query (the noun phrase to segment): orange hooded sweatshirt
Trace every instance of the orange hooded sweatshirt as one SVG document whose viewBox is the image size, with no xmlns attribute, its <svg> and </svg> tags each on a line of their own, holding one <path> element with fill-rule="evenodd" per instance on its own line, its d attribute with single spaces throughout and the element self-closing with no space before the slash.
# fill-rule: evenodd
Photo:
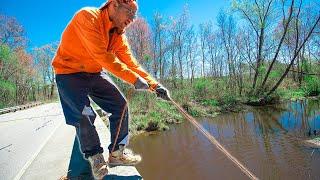
<svg viewBox="0 0 320 180">
<path fill-rule="evenodd" d="M 54 70 L 56 74 L 68 74 L 80 72 L 96 73 L 102 71 L 103 68 L 121 79 L 131 84 L 134 84 L 139 76 L 145 79 L 150 86 L 150 90 L 154 90 L 158 83 L 137 63 L 136 59 L 132 55 L 128 43 L 124 34 L 120 35 L 115 32 L 110 35 L 109 33 L 112 25 L 112 23 L 109 18 L 107 10 L 101 10 L 97 8 L 84 8 L 77 12 L 64 31 L 62 37 L 60 44 L 52 63 Z"/>
</svg>

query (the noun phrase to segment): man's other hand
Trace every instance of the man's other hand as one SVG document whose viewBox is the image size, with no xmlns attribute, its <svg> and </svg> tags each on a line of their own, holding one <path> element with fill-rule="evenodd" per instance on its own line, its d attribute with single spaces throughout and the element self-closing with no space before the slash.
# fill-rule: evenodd
<svg viewBox="0 0 320 180">
<path fill-rule="evenodd" d="M 139 76 L 134 84 L 135 89 L 138 90 L 148 90 L 149 88 L 149 86 L 146 80 L 140 77 Z"/>
</svg>

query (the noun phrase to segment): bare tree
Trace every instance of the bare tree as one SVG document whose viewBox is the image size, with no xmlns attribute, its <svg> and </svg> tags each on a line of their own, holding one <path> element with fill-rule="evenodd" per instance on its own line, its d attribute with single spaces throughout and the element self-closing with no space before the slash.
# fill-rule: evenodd
<svg viewBox="0 0 320 180">
<path fill-rule="evenodd" d="M 304 46 L 313 33 L 315 29 L 319 24 L 320 18 L 320 11 L 316 14 L 315 19 L 316 20 L 312 23 L 310 28 L 307 32 L 306 36 L 303 39 L 301 43 L 299 40 L 299 32 L 296 33 L 295 47 L 292 58 L 291 59 L 289 64 L 282 75 L 278 81 L 271 89 L 267 94 L 268 95 L 272 94 L 279 86 L 287 75 L 295 60 L 299 54 L 301 50 Z M 298 17 L 300 13 L 300 9 L 297 14 Z M 299 31 L 297 27 L 295 31 Z"/>
<path fill-rule="evenodd" d="M 43 91 L 44 96 L 47 96 L 47 98 L 52 99 L 54 91 L 55 84 L 54 79 L 54 72 L 52 67 L 51 64 L 52 59 L 55 53 L 57 47 L 57 43 L 51 43 L 53 44 L 48 44 L 40 47 L 33 50 L 33 54 L 35 59 L 35 66 L 37 67 L 43 82 L 42 81 L 43 86 L 44 84 Z"/>
<path fill-rule="evenodd" d="M 177 51 L 177 55 L 179 66 L 179 72 L 181 85 L 182 83 L 184 78 L 183 71 L 183 61 L 184 51 L 183 49 L 185 45 L 186 33 L 189 23 L 189 16 L 187 6 L 185 6 L 183 11 L 178 20 L 176 26 L 177 42 L 176 42 L 178 53 Z"/>
<path fill-rule="evenodd" d="M 284 0 L 282 3 L 283 18 L 282 22 L 283 26 L 283 30 L 280 41 L 279 42 L 273 58 L 265 76 L 263 81 L 261 85 L 261 89 L 263 89 L 266 83 L 272 69 L 275 62 L 276 61 L 280 51 L 282 44 L 283 43 L 287 33 L 289 26 L 290 23 L 292 19 L 293 10 L 294 4 L 294 0 L 291 0 L 291 4 L 288 10 L 288 17 L 287 19 L 285 13 Z M 300 0 L 300 5 L 298 11 L 298 15 L 300 12 L 300 11 L 302 0 Z"/>
<path fill-rule="evenodd" d="M 151 70 L 151 46 L 150 42 L 151 36 L 151 31 L 148 24 L 147 23 L 143 18 L 139 17 L 126 29 L 126 32 L 130 47 L 133 52 L 133 53 L 140 63 L 149 71 Z"/>
<path fill-rule="evenodd" d="M 194 31 L 194 26 L 192 26 L 187 30 L 186 37 L 186 53 L 188 74 L 188 76 L 192 85 L 193 82 L 195 77 L 195 73 L 196 59 L 195 59 L 197 48 L 197 38 L 195 30 Z M 189 69 L 190 69 L 190 73 L 189 73 Z"/>
<path fill-rule="evenodd" d="M 236 55 L 236 41 L 235 43 L 236 37 L 235 39 L 236 31 L 236 24 L 234 20 L 232 15 L 227 15 L 224 11 L 220 11 L 220 12 L 217 19 L 218 23 L 219 31 L 219 35 L 221 38 L 226 56 L 226 60 L 228 65 L 229 79 L 229 85 L 231 89 L 234 89 L 234 86 L 236 78 L 236 65 L 235 61 Z"/>
<path fill-rule="evenodd" d="M 262 65 L 263 57 L 263 51 L 265 40 L 266 34 L 266 30 L 269 25 L 270 18 L 273 11 L 272 7 L 274 0 L 234 0 L 233 3 L 233 8 L 237 10 L 242 16 L 245 20 L 247 20 L 251 27 L 254 31 L 256 36 L 256 45 L 257 49 L 256 60 L 256 64 L 255 73 L 253 81 L 252 88 L 255 89 L 260 71 L 260 66 Z"/>
<path fill-rule="evenodd" d="M 176 32 L 177 26 L 177 20 L 173 17 L 171 17 L 170 20 L 171 20 L 169 28 L 169 37 L 170 43 L 169 47 L 171 62 L 171 71 L 170 76 L 171 74 L 172 82 L 174 87 L 177 87 L 176 80 L 177 71 L 176 64 L 176 59 L 177 43 L 177 39 L 178 37 Z"/>
<path fill-rule="evenodd" d="M 152 50 L 153 62 L 153 68 L 154 76 L 157 77 L 158 77 L 158 71 L 161 79 L 165 78 L 164 77 L 165 68 L 164 63 L 165 65 L 164 58 L 164 54 L 165 32 L 165 28 L 166 24 L 165 24 L 163 16 L 159 13 L 157 12 L 153 15 L 152 32 L 152 43 L 153 43 L 152 47 L 153 51 Z"/>
<path fill-rule="evenodd" d="M 208 22 L 204 23 L 201 23 L 199 26 L 199 30 L 198 32 L 199 36 L 200 46 L 202 61 L 201 76 L 204 77 L 205 77 L 205 66 L 206 62 L 207 46 L 207 39 L 211 26 L 212 25 Z"/>
<path fill-rule="evenodd" d="M 20 47 L 25 47 L 26 43 L 26 39 L 24 35 L 24 30 L 22 26 L 23 25 L 20 25 L 14 17 L 11 17 L 3 15 L 0 14 L 0 45 L 4 45 L 5 44 L 9 46 L 10 48 L 14 49 Z"/>
</svg>

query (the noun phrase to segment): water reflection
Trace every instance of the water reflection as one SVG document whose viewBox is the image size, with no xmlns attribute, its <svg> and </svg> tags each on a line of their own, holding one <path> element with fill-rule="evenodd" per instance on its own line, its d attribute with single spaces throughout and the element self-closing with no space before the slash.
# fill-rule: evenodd
<svg viewBox="0 0 320 180">
<path fill-rule="evenodd" d="M 216 137 L 228 150 L 257 176 L 262 179 L 320 179 L 320 172 L 318 167 L 320 162 L 320 155 L 319 150 L 315 150 L 304 146 L 301 142 L 308 138 L 308 131 L 320 130 L 320 104 L 319 100 L 302 100 L 268 107 L 256 108 L 248 108 L 247 112 L 224 114 L 212 119 L 207 119 L 199 120 L 203 127 Z M 142 154 L 143 158 L 143 162 L 137 167 L 139 171 L 145 179 L 238 179 L 248 179 L 245 175 L 209 142 L 206 138 L 187 122 L 181 124 L 172 126 L 170 131 L 164 132 L 149 136 L 145 135 L 138 136 L 131 141 L 131 145 L 134 150 Z"/>
</svg>

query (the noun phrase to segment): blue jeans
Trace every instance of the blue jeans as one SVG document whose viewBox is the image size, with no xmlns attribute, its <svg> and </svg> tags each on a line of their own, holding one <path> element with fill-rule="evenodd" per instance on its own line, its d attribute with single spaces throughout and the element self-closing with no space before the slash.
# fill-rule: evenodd
<svg viewBox="0 0 320 180">
<path fill-rule="evenodd" d="M 128 123 L 129 117 L 128 108 L 125 108 L 127 101 L 120 91 L 110 78 L 105 72 L 97 73 L 88 73 L 80 72 L 82 73 L 66 74 L 60 74 L 56 75 L 56 81 L 60 99 L 66 123 L 75 127 L 80 145 L 80 149 L 85 156 L 85 158 L 103 152 L 98 134 L 95 128 L 94 123 L 96 116 L 90 104 L 89 97 L 99 106 L 105 111 L 112 114 L 109 118 L 111 138 L 111 143 L 108 148 L 110 153 L 112 149 L 114 143 L 115 145 L 115 150 L 119 150 L 119 144 L 127 145 L 128 141 Z M 126 111 L 125 112 L 117 142 L 114 142 L 121 116 L 122 111 Z"/>
</svg>

